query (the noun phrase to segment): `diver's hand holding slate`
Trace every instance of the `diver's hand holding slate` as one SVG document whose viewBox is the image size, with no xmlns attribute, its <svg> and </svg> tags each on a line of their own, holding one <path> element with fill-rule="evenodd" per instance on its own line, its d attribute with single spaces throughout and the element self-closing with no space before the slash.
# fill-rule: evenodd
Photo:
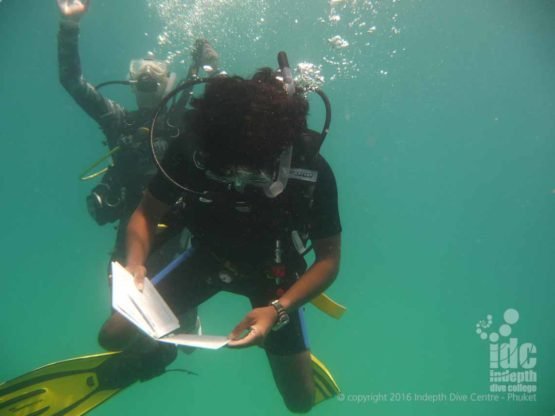
<svg viewBox="0 0 555 416">
<path fill-rule="evenodd" d="M 143 332 L 157 341 L 198 348 L 218 349 L 230 342 L 226 336 L 211 336 L 180 333 L 175 332 L 181 327 L 178 319 L 157 291 L 148 278 L 144 278 L 142 291 L 137 288 L 133 275 L 117 262 L 112 262 L 112 277 L 113 281 L 112 304 L 114 308 Z"/>
</svg>

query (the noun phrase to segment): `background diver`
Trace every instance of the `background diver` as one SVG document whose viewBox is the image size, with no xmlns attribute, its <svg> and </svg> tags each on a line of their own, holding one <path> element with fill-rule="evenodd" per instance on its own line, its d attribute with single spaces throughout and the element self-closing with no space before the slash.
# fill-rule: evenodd
<svg viewBox="0 0 555 416">
<path fill-rule="evenodd" d="M 144 59 L 131 60 L 128 81 L 108 82 L 100 85 L 119 83 L 129 84 L 136 98 L 137 110 L 129 111 L 119 104 L 105 97 L 83 77 L 79 53 L 79 22 L 91 3 L 87 0 L 57 0 L 61 16 L 58 37 L 58 57 L 60 82 L 75 101 L 90 117 L 98 123 L 105 136 L 113 163 L 105 172 L 99 184 L 95 186 L 87 198 L 87 207 L 91 216 L 98 224 L 117 223 L 117 233 L 110 260 L 125 261 L 125 232 L 130 216 L 137 206 L 146 186 L 156 171 L 152 158 L 148 137 L 154 114 L 165 94 L 176 86 L 176 73 L 170 73 L 167 64 L 150 56 Z M 185 93 L 160 119 L 154 144 L 158 155 L 162 157 L 169 145 L 178 135 L 189 94 Z M 183 243 L 178 235 L 172 235 L 173 218 L 169 215 L 162 221 L 166 227 L 158 237 L 158 248 L 149 259 L 149 266 L 155 272 L 173 258 Z M 197 40 L 192 54 L 193 62 L 186 77 L 194 77 L 202 67 L 212 74 L 217 74 L 218 56 L 206 40 Z M 92 174 L 88 178 L 99 175 Z"/>
</svg>

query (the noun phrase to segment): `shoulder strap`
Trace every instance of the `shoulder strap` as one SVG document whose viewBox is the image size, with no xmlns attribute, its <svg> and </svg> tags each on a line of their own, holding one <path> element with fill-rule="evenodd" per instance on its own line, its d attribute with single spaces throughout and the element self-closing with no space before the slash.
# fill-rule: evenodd
<svg viewBox="0 0 555 416">
<path fill-rule="evenodd" d="M 313 162 L 318 154 L 319 154 L 320 148 L 323 142 L 323 138 L 321 134 L 313 130 L 308 129 L 302 133 L 295 143 L 294 148 L 294 161 L 304 164 L 312 165 Z"/>
</svg>

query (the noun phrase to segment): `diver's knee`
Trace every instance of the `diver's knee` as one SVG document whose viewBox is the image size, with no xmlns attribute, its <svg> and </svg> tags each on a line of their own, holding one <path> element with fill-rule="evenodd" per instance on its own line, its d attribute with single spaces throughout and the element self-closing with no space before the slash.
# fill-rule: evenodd
<svg viewBox="0 0 555 416">
<path fill-rule="evenodd" d="M 291 399 L 283 398 L 286 406 L 290 412 L 300 414 L 308 413 L 312 409 L 314 400 L 313 401 L 313 397 L 307 396 Z"/>
<path fill-rule="evenodd" d="M 132 328 L 129 325 L 125 320 L 121 320 L 119 315 L 114 314 L 104 323 L 98 334 L 98 342 L 102 348 L 111 351 L 117 351 L 125 349 L 132 341 L 136 336 L 136 331 Z"/>
<path fill-rule="evenodd" d="M 124 345 L 123 341 L 115 333 L 111 331 L 107 328 L 103 327 L 98 334 L 98 342 L 101 347 L 106 350 L 111 351 L 115 351 L 122 350 Z"/>
<path fill-rule="evenodd" d="M 285 404 L 289 411 L 293 413 L 299 413 L 297 414 L 307 413 L 311 410 L 314 404 L 314 390 L 308 387 L 303 391 L 289 392 L 289 394 L 282 395 Z"/>
</svg>

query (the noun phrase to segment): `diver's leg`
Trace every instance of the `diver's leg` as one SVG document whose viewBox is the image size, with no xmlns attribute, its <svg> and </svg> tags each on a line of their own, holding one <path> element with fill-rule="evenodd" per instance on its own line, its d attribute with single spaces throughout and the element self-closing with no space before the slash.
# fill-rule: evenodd
<svg viewBox="0 0 555 416">
<path fill-rule="evenodd" d="M 290 411 L 296 413 L 306 413 L 313 407 L 315 394 L 312 367 L 307 334 L 304 322 L 303 309 L 289 312 L 290 322 L 276 331 L 271 331 L 266 337 L 263 347 L 266 352 L 276 385 L 282 397 L 285 404 Z M 280 282 L 276 285 L 273 280 L 258 280 L 259 284 L 246 290 L 253 308 L 266 306 L 274 299 L 278 298 L 281 291 L 286 290 L 295 282 L 291 279 Z"/>
<path fill-rule="evenodd" d="M 280 392 L 285 404 L 290 411 L 296 413 L 306 413 L 313 407 L 315 390 L 313 379 L 310 353 L 308 350 L 293 354 L 285 355 L 278 355 L 267 352 L 267 356 L 270 364 L 275 382 Z"/>
<path fill-rule="evenodd" d="M 144 381 L 160 375 L 164 372 L 166 367 L 174 361 L 177 355 L 177 350 L 175 346 L 171 344 L 160 343 L 148 337 L 142 333 L 121 315 L 116 312 L 104 323 L 99 333 L 98 339 L 101 346 L 106 349 L 112 351 L 123 351 L 123 356 L 119 361 L 125 362 L 127 370 L 131 374 L 137 379 Z"/>
<path fill-rule="evenodd" d="M 308 345 L 308 339 L 304 323 L 303 309 L 289 312 L 290 319 L 289 323 L 277 331 L 270 331 L 264 342 L 264 346 L 272 371 L 275 382 L 281 394 L 285 404 L 290 411 L 296 413 L 306 413 L 311 409 L 314 403 L 315 389 L 310 353 Z"/>
<path fill-rule="evenodd" d="M 117 351 L 124 350 L 129 348 L 142 337 L 145 338 L 133 324 L 120 314 L 118 312 L 114 312 L 104 323 L 98 335 L 98 342 L 103 348 L 109 351 Z"/>
</svg>

